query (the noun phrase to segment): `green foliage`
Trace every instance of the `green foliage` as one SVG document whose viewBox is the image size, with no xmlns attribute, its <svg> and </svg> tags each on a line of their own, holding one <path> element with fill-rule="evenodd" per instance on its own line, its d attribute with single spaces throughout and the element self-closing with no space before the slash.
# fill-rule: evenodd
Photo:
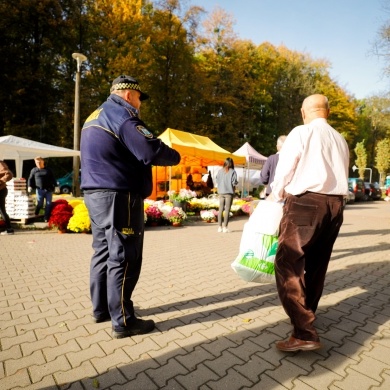
<svg viewBox="0 0 390 390">
<path fill-rule="evenodd" d="M 365 140 L 361 141 L 363 142 L 358 142 L 354 150 L 356 155 L 356 159 L 355 162 L 358 168 L 359 176 L 362 179 L 364 179 L 365 168 L 367 167 L 367 155 L 364 143 L 365 143 Z"/>
<path fill-rule="evenodd" d="M 381 183 L 383 186 L 383 181 L 385 178 L 390 169 L 390 139 L 386 138 L 378 142 L 378 143 L 376 147 L 376 156 L 375 163 L 376 161 L 376 166 L 380 174 L 381 179 L 382 183 Z"/>
<path fill-rule="evenodd" d="M 169 127 L 207 136 L 223 148 L 233 152 L 247 141 L 262 154 L 267 155 L 275 152 L 276 139 L 302 123 L 300 108 L 304 98 L 313 93 L 322 93 L 328 96 L 331 107 L 330 124 L 344 135 L 350 147 L 363 139 L 367 140 L 369 162 L 373 163 L 376 144 L 387 135 L 390 127 L 382 120 L 375 120 L 376 130 L 372 132 L 374 117 L 368 112 L 369 102 L 364 102 L 364 109 L 328 76 L 330 64 L 322 60 L 313 60 L 309 55 L 290 50 L 284 46 L 276 47 L 267 42 L 257 45 L 251 42 L 237 39 L 233 27 L 234 21 L 224 10 L 218 9 L 205 20 L 201 36 L 199 25 L 204 12 L 200 7 L 190 6 L 183 0 L 22 0 L 17 2 L 0 0 L 0 64 L 2 71 L 0 75 L 0 136 L 10 134 L 69 148 L 73 147 L 74 86 L 76 65 L 72 52 L 82 52 L 89 60 L 82 65 L 80 99 L 81 122 L 108 97 L 111 81 L 120 74 L 129 74 L 139 79 L 142 87 L 152 97 L 142 105 L 142 117 L 156 136 Z M 53 165 L 57 177 L 71 169 L 71 158 L 68 168 Z M 385 98 L 380 112 L 386 114 L 390 104 Z"/>
</svg>

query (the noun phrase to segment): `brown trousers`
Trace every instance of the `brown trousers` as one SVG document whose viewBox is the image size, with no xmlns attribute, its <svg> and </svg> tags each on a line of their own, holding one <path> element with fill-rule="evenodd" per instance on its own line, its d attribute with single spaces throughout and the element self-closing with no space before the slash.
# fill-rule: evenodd
<svg viewBox="0 0 390 390">
<path fill-rule="evenodd" d="M 343 196 L 335 195 L 327 195 L 308 192 L 297 196 L 288 195 L 285 203 L 283 215 L 280 226 L 279 243 L 275 260 L 276 280 L 278 294 L 284 309 L 290 318 L 293 326 L 292 336 L 301 340 L 314 341 L 319 341 L 317 332 L 313 325 L 316 310 L 323 291 L 325 277 L 333 246 L 343 221 Z"/>
</svg>

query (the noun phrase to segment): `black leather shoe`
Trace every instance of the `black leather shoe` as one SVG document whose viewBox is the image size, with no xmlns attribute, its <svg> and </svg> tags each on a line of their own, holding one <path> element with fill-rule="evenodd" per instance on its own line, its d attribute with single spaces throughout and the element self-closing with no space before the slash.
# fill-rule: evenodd
<svg viewBox="0 0 390 390">
<path fill-rule="evenodd" d="M 116 339 L 126 338 L 131 336 L 145 334 L 150 332 L 155 328 L 155 324 L 153 320 L 149 320 L 135 319 L 130 325 L 125 328 L 125 330 L 117 331 L 113 329 L 112 332 L 112 337 Z"/>
<path fill-rule="evenodd" d="M 322 346 L 320 342 L 316 341 L 309 341 L 297 339 L 292 336 L 287 340 L 283 341 L 281 341 L 276 343 L 276 348 L 282 351 L 290 352 L 299 351 L 299 350 L 304 351 L 308 351 L 320 349 Z"/>
<path fill-rule="evenodd" d="M 111 319 L 110 315 L 108 313 L 106 316 L 100 317 L 95 317 L 92 313 L 92 321 L 95 323 L 100 323 L 110 321 Z"/>
</svg>

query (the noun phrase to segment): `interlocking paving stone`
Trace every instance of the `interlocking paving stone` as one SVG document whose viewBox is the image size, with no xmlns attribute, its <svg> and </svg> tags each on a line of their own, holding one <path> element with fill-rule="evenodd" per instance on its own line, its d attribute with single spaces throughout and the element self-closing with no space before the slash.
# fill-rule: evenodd
<svg viewBox="0 0 390 390">
<path fill-rule="evenodd" d="M 29 367 L 29 371 L 31 376 L 32 382 L 35 383 L 41 381 L 45 376 L 50 375 L 55 375 L 59 372 L 66 371 L 72 369 L 67 359 L 63 354 L 52 361 L 42 364 L 33 364 Z"/>
<path fill-rule="evenodd" d="M 98 374 L 90 362 L 84 362 L 78 367 L 73 369 L 67 370 L 63 370 L 57 369 L 54 375 L 55 379 L 60 386 L 70 383 L 76 382 L 83 379 L 87 377 L 93 378 Z"/>
<path fill-rule="evenodd" d="M 41 351 L 38 351 L 34 352 L 30 355 L 25 357 L 21 357 L 17 359 L 10 359 L 5 362 L 5 370 L 7 374 L 8 375 L 12 375 L 18 372 L 21 368 L 26 368 L 34 364 L 43 364 L 45 363 L 45 359 Z"/>
<path fill-rule="evenodd" d="M 311 367 L 313 368 L 308 375 L 300 375 L 299 380 L 317 390 L 324 390 L 328 389 L 329 383 L 333 383 L 331 382 L 342 379 L 342 377 L 336 373 L 317 364 L 315 364 Z M 294 384 L 297 384 L 297 381 L 293 381 Z"/>
<path fill-rule="evenodd" d="M 289 336 L 291 329 L 290 322 L 279 302 L 274 283 L 260 284 L 243 282 L 229 267 L 237 253 L 246 217 L 233 218 L 230 223 L 233 233 L 219 236 L 214 225 L 193 221 L 180 230 L 163 227 L 146 229 L 143 270 L 133 297 L 137 315 L 157 321 L 156 330 L 148 334 L 120 340 L 111 339 L 111 323 L 94 324 L 91 320 L 91 307 L 89 295 L 89 264 L 91 253 L 91 235 L 58 235 L 52 232 L 18 231 L 11 237 L 0 237 L 1 254 L 0 271 L 0 389 L 60 389 L 81 390 L 93 388 L 99 382 L 99 388 L 146 390 L 275 389 L 320 390 L 390 388 L 390 257 L 389 202 L 369 202 L 348 206 L 345 211 L 345 221 L 335 245 L 316 322 L 323 346 L 320 350 L 311 352 L 283 353 L 276 350 L 274 343 Z"/>
<path fill-rule="evenodd" d="M 194 389 L 194 390 L 198 389 L 207 382 L 211 380 L 215 380 L 219 379 L 218 375 L 216 374 L 210 369 L 203 364 L 199 364 L 197 367 L 192 368 L 190 373 L 186 375 L 179 375 L 174 379 L 182 385 L 184 389 Z"/>
<path fill-rule="evenodd" d="M 344 390 L 357 389 L 368 389 L 372 386 L 376 386 L 380 384 L 380 382 L 372 379 L 369 377 L 347 367 L 346 372 L 347 376 L 343 379 L 334 381 L 333 384 L 339 388 Z"/>
</svg>

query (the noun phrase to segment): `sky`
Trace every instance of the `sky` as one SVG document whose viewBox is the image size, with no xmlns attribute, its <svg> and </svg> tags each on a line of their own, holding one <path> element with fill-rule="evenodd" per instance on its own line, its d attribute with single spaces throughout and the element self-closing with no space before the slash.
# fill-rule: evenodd
<svg viewBox="0 0 390 390">
<path fill-rule="evenodd" d="M 257 45 L 267 41 L 276 46 L 284 45 L 289 49 L 308 54 L 315 60 L 320 59 L 326 59 L 330 64 L 329 72 L 333 80 L 350 94 L 360 99 L 390 90 L 390 79 L 383 77 L 385 65 L 384 61 L 373 53 L 374 43 L 377 39 L 379 30 L 390 17 L 390 3 L 385 7 L 388 0 L 329 0 L 325 1 L 311 0 L 191 0 L 189 4 L 202 6 L 209 13 L 217 6 L 223 9 L 232 16 L 235 21 L 234 30 L 240 39 L 249 39 Z"/>
</svg>

